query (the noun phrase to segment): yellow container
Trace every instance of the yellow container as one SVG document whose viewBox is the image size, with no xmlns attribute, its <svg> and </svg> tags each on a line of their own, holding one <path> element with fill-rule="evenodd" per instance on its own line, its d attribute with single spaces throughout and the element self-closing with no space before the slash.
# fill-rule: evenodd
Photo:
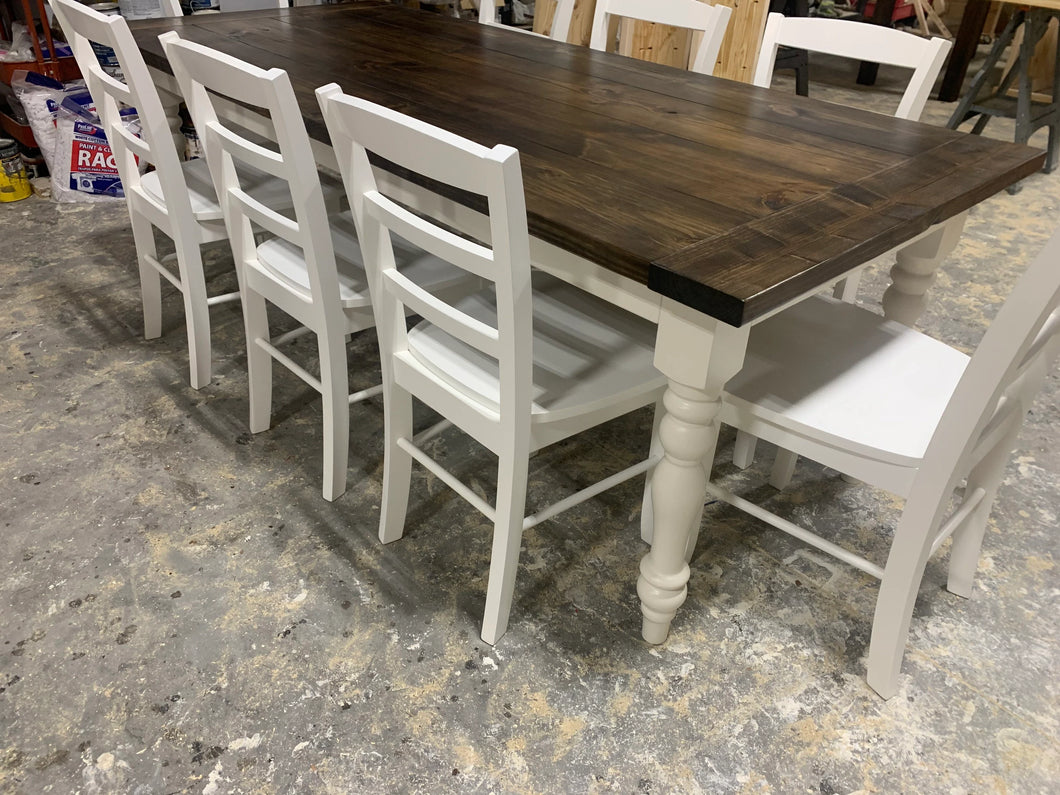
<svg viewBox="0 0 1060 795">
<path fill-rule="evenodd" d="M 16 142 L 9 139 L 0 139 L 0 202 L 12 202 L 27 198 L 33 192 Z"/>
</svg>

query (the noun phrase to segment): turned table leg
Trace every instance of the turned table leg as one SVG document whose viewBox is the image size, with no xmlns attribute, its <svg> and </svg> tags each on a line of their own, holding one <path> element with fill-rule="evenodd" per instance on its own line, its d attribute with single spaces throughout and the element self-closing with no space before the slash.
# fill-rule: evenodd
<svg viewBox="0 0 1060 795">
<path fill-rule="evenodd" d="M 655 366 L 671 380 L 663 400 L 665 412 L 658 429 L 663 455 L 652 476 L 650 494 L 654 528 L 651 550 L 641 561 L 638 585 L 643 617 L 642 636 L 650 643 L 661 643 L 666 638 L 672 618 L 685 599 L 689 570 L 686 560 L 686 550 L 705 497 L 707 472 L 703 464 L 712 460 L 718 434 L 717 417 L 722 387 L 741 368 L 747 342 L 748 328 L 735 328 L 665 299 L 663 303 L 656 347 Z"/>
<path fill-rule="evenodd" d="M 937 226 L 896 253 L 896 263 L 890 270 L 892 282 L 883 295 L 882 301 L 885 317 L 911 327 L 915 325 L 927 304 L 927 291 L 933 283 L 941 263 L 954 249 L 962 232 L 966 214 L 961 214 Z"/>
</svg>

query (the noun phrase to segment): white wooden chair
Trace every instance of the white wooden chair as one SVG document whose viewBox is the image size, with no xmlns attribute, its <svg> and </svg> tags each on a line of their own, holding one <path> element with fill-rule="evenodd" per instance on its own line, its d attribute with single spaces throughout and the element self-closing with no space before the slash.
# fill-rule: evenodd
<svg viewBox="0 0 1060 795">
<path fill-rule="evenodd" d="M 847 58 L 892 65 L 912 70 L 908 83 L 894 115 L 902 119 L 919 120 L 934 84 L 953 42 L 942 38 L 925 38 L 892 28 L 848 20 L 829 19 L 822 17 L 786 17 L 778 13 L 772 13 L 768 16 L 753 81 L 756 86 L 768 88 L 771 84 L 778 47 L 783 46 Z M 738 435 L 733 461 L 740 467 L 748 467 L 753 461 L 756 440 L 749 434 L 742 432 Z M 855 301 L 861 275 L 860 269 L 837 282 L 832 290 L 835 296 L 849 302 Z M 793 467 L 796 461 L 789 457 L 784 460 Z"/>
<path fill-rule="evenodd" d="M 597 0 L 591 29 L 590 48 L 602 51 L 608 49 L 611 16 L 678 27 L 698 32 L 699 42 L 690 54 L 688 69 L 702 74 L 711 75 L 715 67 L 732 9 L 723 5 L 710 5 L 699 0 Z M 620 36 L 617 52 L 632 57 L 632 37 Z"/>
<path fill-rule="evenodd" d="M 208 296 L 202 264 L 200 246 L 227 238 L 221 211 L 204 161 L 180 161 L 161 101 L 126 22 L 121 16 L 105 16 L 74 0 L 51 0 L 51 5 L 62 26 L 95 101 L 122 180 L 136 247 L 139 267 L 146 339 L 161 336 L 161 279 L 165 279 L 182 292 L 189 349 L 191 387 L 198 389 L 209 383 L 211 376 L 211 343 L 209 307 L 238 298 L 238 293 Z M 113 48 L 125 79 L 119 80 L 102 70 L 91 43 Z M 141 130 L 139 137 L 125 128 L 118 111 L 126 105 L 137 108 Z M 160 259 L 157 252 L 154 228 L 172 239 L 176 253 Z M 177 0 L 165 0 L 167 13 L 178 17 L 181 13 Z M 141 176 L 136 159 L 155 165 L 155 169 Z M 267 179 L 254 188 L 266 187 Z"/>
<path fill-rule="evenodd" d="M 923 334 L 831 296 L 811 298 L 751 329 L 746 367 L 727 385 L 719 420 L 906 499 L 885 566 L 879 566 L 712 483 L 707 492 L 881 580 L 868 657 L 868 683 L 883 697 L 894 695 L 914 605 L 927 560 L 951 534 L 948 590 L 969 597 L 986 523 L 1021 422 L 1060 349 L 1060 231 L 1016 285 L 971 358 Z M 950 513 L 951 496 L 963 484 L 957 507 Z M 779 478 L 782 483 L 790 473 L 781 460 Z"/>
<path fill-rule="evenodd" d="M 272 360 L 277 360 L 320 393 L 323 399 L 323 497 L 332 501 L 345 491 L 349 441 L 349 405 L 380 393 L 381 385 L 350 394 L 346 350 L 347 335 L 375 326 L 371 303 L 352 218 L 347 211 L 328 214 L 311 146 L 288 75 L 281 69 L 264 70 L 214 50 L 182 39 L 174 30 L 159 36 L 201 140 L 223 206 L 240 284 L 247 345 L 251 432 L 258 433 L 270 427 L 272 394 Z M 213 95 L 238 99 L 242 106 L 252 106 L 271 121 L 276 138 L 274 144 L 251 139 Z M 283 213 L 272 202 L 249 195 L 243 177 L 247 169 L 268 173 L 283 183 L 291 210 Z M 464 276 L 441 261 L 420 258 L 405 271 L 414 279 L 439 289 Z M 314 376 L 280 349 L 283 344 L 310 331 L 316 335 L 319 358 L 319 377 Z M 299 322 L 302 327 L 272 338 L 266 304 L 272 304 Z M 257 232 L 269 236 L 261 245 L 254 242 Z"/>
<path fill-rule="evenodd" d="M 831 19 L 822 17 L 787 17 L 778 13 L 770 13 L 767 19 L 753 81 L 754 85 L 767 88 L 771 85 L 775 60 L 780 46 L 848 58 L 892 65 L 912 70 L 905 90 L 894 114 L 897 118 L 919 120 L 938 75 L 953 42 L 940 37 L 926 38 L 893 28 L 848 20 Z M 835 288 L 835 295 L 849 301 L 854 301 L 861 275 L 859 271 L 839 281 Z"/>
<path fill-rule="evenodd" d="M 549 31 L 548 38 L 555 41 L 566 42 L 568 37 L 574 8 L 575 0 L 558 0 Z M 490 25 L 522 33 L 534 33 L 525 29 L 501 24 L 497 19 L 496 8 L 493 0 L 476 0 L 476 6 L 478 10 L 478 20 L 480 24 Z"/>
<path fill-rule="evenodd" d="M 753 81 L 754 85 L 768 88 L 772 81 L 773 70 L 778 48 L 784 46 L 842 57 L 891 65 L 913 70 L 894 116 L 899 118 L 919 120 L 939 72 L 952 45 L 951 41 L 939 37 L 925 38 L 893 28 L 853 21 L 814 17 L 786 17 L 778 13 L 770 13 L 767 19 Z"/>
<path fill-rule="evenodd" d="M 385 449 L 380 537 L 385 544 L 400 538 L 404 531 L 413 459 L 419 462 L 495 523 L 482 640 L 494 645 L 507 628 L 523 530 L 650 468 L 653 460 L 642 461 L 531 516 L 524 516 L 529 455 L 534 451 L 659 399 L 666 381 L 653 367 L 654 326 L 539 271 L 531 275 L 526 213 L 518 151 L 501 144 L 490 149 L 369 102 L 347 96 L 334 83 L 317 91 L 358 226 L 377 316 L 384 377 Z M 458 236 L 423 208 L 415 215 L 382 191 L 368 163 L 369 152 L 434 181 L 488 199 L 489 241 Z M 499 457 L 496 504 L 490 505 L 432 458 L 413 435 L 412 413 L 414 396 Z M 484 279 L 489 288 L 453 303 L 438 300 L 395 270 L 392 240 L 398 236 Z M 406 332 L 406 308 L 424 319 Z"/>
</svg>

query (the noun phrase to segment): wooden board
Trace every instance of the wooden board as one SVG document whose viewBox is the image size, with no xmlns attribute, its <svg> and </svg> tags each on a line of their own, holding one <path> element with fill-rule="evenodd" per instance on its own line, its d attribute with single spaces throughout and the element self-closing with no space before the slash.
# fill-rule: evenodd
<svg viewBox="0 0 1060 795">
<path fill-rule="evenodd" d="M 595 5 L 595 0 L 576 0 L 567 42 L 588 46 L 591 32 L 591 26 Z M 556 9 L 556 0 L 538 0 L 535 4 L 535 13 L 533 27 L 534 32 L 544 35 L 550 34 L 552 20 Z"/>
<path fill-rule="evenodd" d="M 714 73 L 717 76 L 748 83 L 752 81 L 769 8 L 769 0 L 719 0 L 719 3 L 734 8 Z"/>
<path fill-rule="evenodd" d="M 1038 43 L 1031 61 L 1029 70 L 1032 83 L 1032 97 L 1035 102 L 1048 103 L 1052 101 L 1054 71 L 1057 58 L 1058 34 L 1060 20 L 1052 19 L 1048 31 Z M 1023 40 L 1023 30 L 1021 26 L 1008 49 L 1008 59 L 1001 78 L 1018 65 L 1019 50 Z M 1018 86 L 1014 86 L 1007 91 L 1009 96 L 1018 96 Z"/>
<path fill-rule="evenodd" d="M 769 0 L 718 0 L 718 3 L 734 8 L 714 72 L 716 76 L 748 83 L 752 81 L 754 70 L 768 12 Z M 624 35 L 628 47 L 624 53 L 655 63 L 687 68 L 692 47 L 697 43 L 687 31 L 650 23 L 636 23 L 632 36 Z M 588 45 L 596 0 L 576 0 L 568 42 Z M 548 33 L 555 7 L 555 0 L 537 0 L 534 32 Z"/>
</svg>

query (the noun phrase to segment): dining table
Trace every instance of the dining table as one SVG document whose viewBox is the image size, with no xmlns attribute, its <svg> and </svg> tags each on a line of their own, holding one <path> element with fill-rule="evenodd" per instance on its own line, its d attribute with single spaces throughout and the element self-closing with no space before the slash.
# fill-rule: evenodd
<svg viewBox="0 0 1060 795">
<path fill-rule="evenodd" d="M 642 637 L 661 644 L 688 590 L 687 546 L 703 510 L 707 474 L 718 441 L 718 415 L 723 386 L 741 367 L 752 325 L 828 286 L 890 250 L 896 253 L 890 284 L 882 298 L 885 315 L 912 325 L 920 314 L 936 271 L 959 240 L 966 211 L 1042 167 L 1043 151 L 715 77 L 711 77 L 383 2 L 367 2 L 137 21 L 129 25 L 175 121 L 179 96 L 157 35 L 168 31 L 262 67 L 287 70 L 318 159 L 325 168 L 336 164 L 314 90 L 334 81 L 346 92 L 398 110 L 487 146 L 506 144 L 520 150 L 533 264 L 657 324 L 655 365 L 668 380 L 659 432 L 662 453 L 645 493 L 641 533 L 652 545 L 641 561 L 637 586 L 642 611 Z M 477 197 L 440 193 L 409 183 L 407 200 L 444 205 L 456 226 L 473 229 L 484 218 Z"/>
</svg>

